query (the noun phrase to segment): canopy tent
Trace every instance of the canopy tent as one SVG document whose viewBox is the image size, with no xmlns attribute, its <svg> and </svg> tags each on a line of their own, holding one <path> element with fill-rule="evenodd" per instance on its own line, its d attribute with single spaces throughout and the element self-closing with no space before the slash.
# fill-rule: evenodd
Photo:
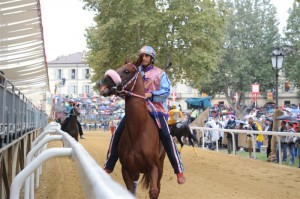
<svg viewBox="0 0 300 199">
<path fill-rule="evenodd" d="M 189 98 L 185 100 L 186 103 L 193 108 L 201 108 L 206 109 L 207 107 L 210 108 L 212 107 L 211 100 L 210 102 L 210 97 L 208 96 L 209 97 L 197 98 Z"/>
<path fill-rule="evenodd" d="M 16 0 L 1 0 L 0 5 L 0 70 L 4 72 L 7 79 L 16 86 L 19 90 L 25 94 L 32 94 L 50 91 L 49 86 L 49 81 L 47 65 L 44 44 L 43 29 L 42 24 L 40 2 L 39 0 L 28 0 L 24 1 Z"/>
</svg>

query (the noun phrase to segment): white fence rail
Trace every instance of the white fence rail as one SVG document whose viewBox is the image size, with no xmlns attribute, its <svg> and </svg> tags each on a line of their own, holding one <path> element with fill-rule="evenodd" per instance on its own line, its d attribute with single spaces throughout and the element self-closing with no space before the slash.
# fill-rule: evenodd
<svg viewBox="0 0 300 199">
<path fill-rule="evenodd" d="M 300 133 L 281 132 L 267 131 L 261 131 L 245 130 L 225 129 L 216 128 L 200 127 L 194 126 L 190 126 L 191 129 L 200 130 L 203 138 L 202 141 L 202 148 L 204 148 L 205 136 L 205 131 L 217 131 L 217 132 L 221 131 L 231 133 L 232 137 L 233 147 L 233 154 L 236 154 L 236 150 L 235 139 L 234 133 L 245 134 L 249 134 L 251 135 L 252 143 L 253 155 L 255 159 L 256 157 L 256 142 L 254 134 L 271 135 L 277 136 L 277 140 L 279 140 L 280 140 L 280 136 L 286 136 L 299 137 L 300 139 Z M 278 143 L 278 148 L 279 154 L 281 154 L 281 145 L 280 141 Z M 282 159 L 281 155 L 279 155 L 279 161 L 280 165 L 282 163 Z M 216 142 L 216 147 L 218 152 L 218 142 Z"/>
<path fill-rule="evenodd" d="M 64 156 L 70 157 L 74 162 L 79 175 L 81 184 L 85 192 L 86 198 L 93 199 L 103 198 L 104 199 L 110 199 L 112 198 L 121 199 L 125 198 L 130 199 L 135 197 L 123 187 L 114 181 L 112 179 L 96 162 L 84 148 L 81 144 L 77 142 L 70 136 L 67 133 L 60 130 L 60 125 L 56 123 L 49 123 L 44 132 L 32 143 L 33 147 L 31 151 L 28 153 L 27 158 L 26 166 L 14 179 L 11 186 L 10 195 L 10 199 L 19 199 L 21 189 L 25 181 L 24 196 L 25 199 L 34 199 L 34 183 L 39 184 L 38 179 L 41 172 L 41 165 L 47 160 L 55 157 Z M 54 140 L 62 140 L 65 147 L 48 149 L 38 154 L 35 159 L 33 156 L 49 142 Z M 37 174 L 36 182 L 34 182 L 34 173 L 35 169 Z M 59 135 L 48 135 L 54 133 Z"/>
</svg>

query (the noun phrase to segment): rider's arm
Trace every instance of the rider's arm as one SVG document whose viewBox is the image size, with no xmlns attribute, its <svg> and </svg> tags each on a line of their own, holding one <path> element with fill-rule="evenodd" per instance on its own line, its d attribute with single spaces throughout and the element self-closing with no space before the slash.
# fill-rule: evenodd
<svg viewBox="0 0 300 199">
<path fill-rule="evenodd" d="M 168 98 L 170 94 L 170 82 L 168 77 L 166 73 L 163 73 L 160 80 L 160 86 L 159 90 L 153 91 L 152 94 L 152 101 L 155 102 L 163 102 L 168 99 Z"/>
<path fill-rule="evenodd" d="M 179 111 L 179 118 L 183 118 L 183 115 L 181 111 Z"/>
</svg>

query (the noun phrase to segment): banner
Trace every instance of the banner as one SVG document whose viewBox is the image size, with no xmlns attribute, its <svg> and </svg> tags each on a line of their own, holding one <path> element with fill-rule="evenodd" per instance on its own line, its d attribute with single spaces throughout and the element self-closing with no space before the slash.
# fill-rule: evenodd
<svg viewBox="0 0 300 199">
<path fill-rule="evenodd" d="M 269 101 L 273 101 L 273 92 L 267 92 L 267 100 Z"/>
</svg>

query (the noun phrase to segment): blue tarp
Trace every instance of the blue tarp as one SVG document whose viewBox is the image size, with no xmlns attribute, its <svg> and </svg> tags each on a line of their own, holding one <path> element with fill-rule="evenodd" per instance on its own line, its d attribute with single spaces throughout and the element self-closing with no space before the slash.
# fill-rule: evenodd
<svg viewBox="0 0 300 199">
<path fill-rule="evenodd" d="M 197 98 L 189 98 L 184 101 L 191 107 L 194 108 L 201 108 L 206 109 L 207 107 L 210 108 L 212 107 L 211 100 L 210 102 L 210 97 L 208 96 L 209 97 Z"/>
</svg>

